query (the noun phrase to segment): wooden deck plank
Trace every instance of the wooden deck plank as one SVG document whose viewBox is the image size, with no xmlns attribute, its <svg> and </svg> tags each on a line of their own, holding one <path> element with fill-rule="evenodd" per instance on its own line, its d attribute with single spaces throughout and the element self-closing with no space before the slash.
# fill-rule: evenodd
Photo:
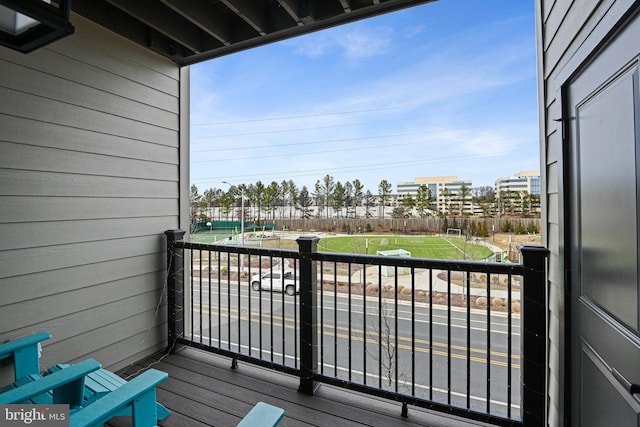
<svg viewBox="0 0 640 427">
<path fill-rule="evenodd" d="M 297 392 L 299 380 L 295 377 L 240 362 L 237 369 L 231 369 L 231 359 L 192 349 L 187 349 L 175 354 L 167 356 L 159 360 L 157 356 L 142 361 L 126 370 L 123 374 L 131 374 L 150 365 L 169 374 L 169 379 L 158 386 L 158 401 L 170 409 L 173 413 L 159 425 L 168 427 L 199 426 L 234 426 L 259 400 L 283 408 L 286 414 L 278 427 L 338 426 L 379 426 L 383 427 L 406 426 L 454 427 L 463 425 L 484 426 L 488 425 L 465 420 L 409 406 L 409 419 L 401 418 L 401 404 L 326 385 L 322 385 L 313 397 Z M 108 423 L 114 427 L 128 427 L 128 420 L 118 419 Z"/>
</svg>

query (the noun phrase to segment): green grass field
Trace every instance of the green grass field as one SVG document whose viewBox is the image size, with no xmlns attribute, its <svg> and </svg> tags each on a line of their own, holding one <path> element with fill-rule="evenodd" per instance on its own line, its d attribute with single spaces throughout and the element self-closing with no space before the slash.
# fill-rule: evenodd
<svg viewBox="0 0 640 427">
<path fill-rule="evenodd" d="M 411 253 L 411 257 L 420 258 L 481 260 L 490 256 L 494 253 L 484 246 L 471 244 L 462 238 L 451 237 L 446 239 L 435 236 L 424 237 L 408 236 L 339 236 L 322 238 L 318 245 L 318 250 L 322 252 L 333 252 L 376 255 L 377 251 L 385 251 L 399 249 L 403 249 Z M 217 235 L 204 232 L 191 234 L 191 240 L 198 243 L 211 243 L 218 240 L 227 239 L 230 233 Z M 265 240 L 263 247 L 271 247 L 285 249 L 296 250 L 298 246 L 295 240 L 279 239 L 275 240 Z"/>
<path fill-rule="evenodd" d="M 403 249 L 410 252 L 412 257 L 421 258 L 450 259 L 471 259 L 478 260 L 488 258 L 493 252 L 484 246 L 472 244 L 461 238 L 420 237 L 390 236 L 373 236 L 369 237 L 357 236 L 322 238 L 318 245 L 318 250 L 324 252 L 335 252 L 365 254 L 375 254 L 379 251 L 385 251 L 399 249 Z"/>
</svg>

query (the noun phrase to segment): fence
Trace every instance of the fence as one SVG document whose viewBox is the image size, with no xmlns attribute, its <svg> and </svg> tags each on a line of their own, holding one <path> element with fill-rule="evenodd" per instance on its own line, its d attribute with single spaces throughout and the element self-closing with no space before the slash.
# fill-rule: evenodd
<svg viewBox="0 0 640 427">
<path fill-rule="evenodd" d="M 546 330 L 545 267 L 547 251 L 539 247 L 521 247 L 523 264 L 496 263 L 388 257 L 317 252 L 317 237 L 298 238 L 299 252 L 238 246 L 221 246 L 181 241 L 183 231 L 168 231 L 169 299 L 169 335 L 171 346 L 186 345 L 228 356 L 236 363 L 240 360 L 299 376 L 299 391 L 312 394 L 319 383 L 327 383 L 401 402 L 405 416 L 410 404 L 500 425 L 542 425 L 544 418 L 544 394 Z M 395 270 L 395 274 L 383 276 L 382 268 Z"/>
</svg>

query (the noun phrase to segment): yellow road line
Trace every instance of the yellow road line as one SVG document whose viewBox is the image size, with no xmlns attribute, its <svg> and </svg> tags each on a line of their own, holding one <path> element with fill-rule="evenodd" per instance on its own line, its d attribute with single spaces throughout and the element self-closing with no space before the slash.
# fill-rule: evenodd
<svg viewBox="0 0 640 427">
<path fill-rule="evenodd" d="M 284 323 L 277 319 L 282 319 L 282 316 L 273 316 L 273 324 L 269 314 L 262 313 L 262 318 L 269 321 L 273 326 L 294 330 L 295 326 L 293 319 L 286 317 Z M 349 335 L 344 333 L 334 334 L 334 325 L 328 325 L 322 328 L 323 335 L 331 337 L 335 337 L 349 340 Z M 228 314 L 229 311 L 225 306 L 220 313 L 220 317 L 238 320 L 249 321 L 249 315 Z M 471 356 L 470 360 L 479 363 L 486 363 L 486 349 L 471 348 L 470 353 L 484 354 L 485 357 Z M 435 341 L 431 343 L 434 347 L 450 348 L 453 350 L 467 352 L 467 347 L 458 345 L 450 345 Z M 418 345 L 429 346 L 430 341 L 421 339 L 415 339 L 415 351 L 422 353 L 429 353 L 429 348 L 421 347 Z M 364 332 L 360 329 L 351 327 L 351 338 L 362 342 L 362 335 L 356 335 Z M 195 304 L 195 312 L 217 317 L 218 312 L 205 309 L 201 311 L 198 309 L 200 304 Z M 377 344 L 379 342 L 370 336 L 379 336 L 378 332 L 374 331 L 366 333 L 371 337 L 366 339 L 367 343 Z M 252 312 L 251 323 L 265 324 L 257 319 L 260 313 L 257 312 Z M 491 351 L 490 356 L 508 358 L 508 354 L 501 352 Z M 492 359 L 490 362 L 493 365 L 507 367 L 507 362 Z M 451 357 L 456 359 L 467 360 L 466 354 L 459 354 L 451 352 Z M 449 352 L 438 350 L 433 350 L 432 354 L 447 357 Z M 410 337 L 398 336 L 398 342 L 412 342 Z M 405 350 L 412 350 L 411 344 L 399 344 L 398 347 Z M 511 358 L 515 360 L 520 360 L 520 355 L 512 353 Z M 339 331 L 349 331 L 348 327 L 338 326 Z M 520 365 L 516 363 L 512 363 L 511 368 L 520 369 Z M 395 341 L 396 336 L 390 334 L 388 338 L 391 341 Z M 231 313 L 237 313 L 238 309 L 232 309 Z M 214 309 L 219 307 L 213 306 Z"/>
</svg>

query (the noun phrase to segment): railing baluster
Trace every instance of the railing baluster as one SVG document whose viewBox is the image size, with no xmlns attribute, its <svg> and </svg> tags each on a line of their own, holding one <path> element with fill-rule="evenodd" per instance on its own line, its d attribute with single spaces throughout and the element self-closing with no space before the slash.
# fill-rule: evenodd
<svg viewBox="0 0 640 427">
<path fill-rule="evenodd" d="M 507 305 L 507 318 L 508 324 L 507 333 L 508 341 L 507 350 L 508 354 L 507 359 L 507 417 L 511 419 L 512 403 L 512 333 L 512 297 L 511 274 L 508 274 Z"/>
<path fill-rule="evenodd" d="M 433 400 L 433 337 L 433 277 L 434 271 L 430 267 L 429 272 L 429 400 Z"/>
<path fill-rule="evenodd" d="M 274 319 L 273 315 L 274 311 L 273 300 L 274 296 L 273 292 L 268 292 L 269 300 L 269 330 L 270 360 L 272 362 L 274 362 Z M 272 289 L 274 288 L 273 277 L 274 268 L 273 261 L 273 255 L 270 258 L 270 270 L 271 274 L 270 281 L 270 288 Z"/>
<path fill-rule="evenodd" d="M 452 322 L 451 313 L 451 270 L 447 270 L 447 338 L 447 404 L 451 406 L 451 396 L 452 374 L 452 333 L 451 320 Z"/>
<path fill-rule="evenodd" d="M 195 316 L 193 308 L 194 283 L 193 272 L 195 267 L 194 262 L 194 251 L 191 251 L 190 256 L 190 270 L 189 275 L 190 279 L 190 283 L 189 290 L 190 288 L 189 298 L 191 306 L 190 309 L 191 313 L 190 330 L 190 336 L 193 341 L 194 339 L 194 316 Z"/>
<path fill-rule="evenodd" d="M 338 314 L 338 297 L 337 295 L 338 291 L 338 287 L 334 280 L 333 290 L 334 294 L 334 332 L 333 336 L 334 336 L 333 342 L 334 346 L 334 376 L 337 377 L 338 375 Z M 324 262 L 321 262 L 322 271 L 324 271 Z"/>
<path fill-rule="evenodd" d="M 227 257 L 227 275 L 226 279 L 227 287 L 227 319 L 228 317 L 227 326 L 227 341 L 228 339 L 227 348 L 230 352 L 231 350 L 231 291 L 231 257 Z"/>
<path fill-rule="evenodd" d="M 362 356 L 363 360 L 363 374 L 364 384 L 367 385 L 367 298 L 366 275 L 366 271 L 365 264 L 362 264 L 361 275 L 361 281 L 363 300 L 362 299 L 363 309 L 362 308 L 363 316 L 363 352 Z"/>
<path fill-rule="evenodd" d="M 394 280 L 395 284 L 394 307 L 394 328 L 393 332 L 394 342 L 394 346 L 392 355 L 389 359 L 389 363 L 393 365 L 394 369 L 394 374 L 395 392 L 397 393 L 399 389 L 399 366 L 398 343 L 398 301 L 399 297 L 398 268 L 397 266 L 394 266 Z"/>
<path fill-rule="evenodd" d="M 466 392 L 466 406 L 469 410 L 471 407 L 471 272 L 467 270 L 466 275 L 466 314 L 467 318 L 466 331 L 466 371 L 467 375 Z"/>
<path fill-rule="evenodd" d="M 383 337 L 382 326 L 383 313 L 382 294 L 382 265 L 378 265 L 378 284 L 380 292 L 379 291 L 378 306 L 378 365 L 379 389 L 382 389 L 382 380 L 383 376 L 382 367 L 382 359 L 383 355 L 382 350 L 382 341 Z"/>
<path fill-rule="evenodd" d="M 237 348 L 237 352 L 241 354 L 242 344 L 242 337 L 241 339 L 242 334 L 241 327 L 242 323 L 241 316 L 242 311 L 241 308 L 241 278 L 243 271 L 243 257 L 239 255 L 238 259 L 237 288 L 237 306 L 238 314 L 237 319 L 238 326 L 237 331 L 238 335 Z M 230 322 L 231 320 L 231 312 L 230 314 Z"/>
<path fill-rule="evenodd" d="M 217 290 L 218 288 L 217 297 L 217 301 L 218 311 L 217 309 L 218 317 L 218 335 L 217 346 L 220 350 L 222 347 L 222 312 L 223 309 L 222 304 L 222 258 L 220 255 L 218 258 L 218 275 L 217 285 L 218 283 Z"/>
<path fill-rule="evenodd" d="M 324 367 L 325 363 L 324 359 L 325 353 L 325 346 L 324 342 L 325 332 L 325 326 L 324 315 L 325 311 L 324 298 L 324 281 L 323 270 L 321 266 L 320 271 L 319 283 L 320 289 L 320 346 L 320 373 L 324 376 Z"/>
<path fill-rule="evenodd" d="M 247 328 L 248 351 L 248 355 L 251 356 L 253 348 L 252 347 L 252 291 L 253 291 L 251 282 L 252 274 L 252 269 L 251 265 L 252 261 L 252 255 L 248 254 L 247 257 L 248 260 L 247 265 L 247 293 L 248 297 Z"/>
<path fill-rule="evenodd" d="M 486 279 L 487 300 L 486 319 L 487 324 L 486 341 L 486 374 L 487 378 L 486 385 L 486 412 L 491 413 L 491 349 L 492 349 L 491 342 L 491 308 L 492 304 L 491 297 L 491 273 L 487 272 Z"/>
<path fill-rule="evenodd" d="M 416 373 L 416 332 L 415 323 L 416 319 L 415 304 L 416 304 L 415 297 L 416 292 L 415 275 L 415 267 L 410 267 L 411 281 L 411 347 L 411 395 L 415 397 Z"/>
<path fill-rule="evenodd" d="M 208 307 L 209 307 L 208 311 L 209 337 L 209 346 L 213 345 L 212 344 L 212 316 L 211 312 L 212 308 L 212 303 L 211 299 L 212 295 L 212 286 L 213 288 L 212 278 L 211 251 L 209 251 L 208 262 L 208 281 L 209 285 L 208 294 Z"/>
<path fill-rule="evenodd" d="M 348 349 L 347 353 L 348 359 L 348 380 L 352 382 L 352 316 L 352 291 L 350 283 L 347 284 L 348 292 Z M 336 262 L 334 262 L 334 282 L 337 287 L 338 285 L 337 272 L 338 268 Z"/>
</svg>

